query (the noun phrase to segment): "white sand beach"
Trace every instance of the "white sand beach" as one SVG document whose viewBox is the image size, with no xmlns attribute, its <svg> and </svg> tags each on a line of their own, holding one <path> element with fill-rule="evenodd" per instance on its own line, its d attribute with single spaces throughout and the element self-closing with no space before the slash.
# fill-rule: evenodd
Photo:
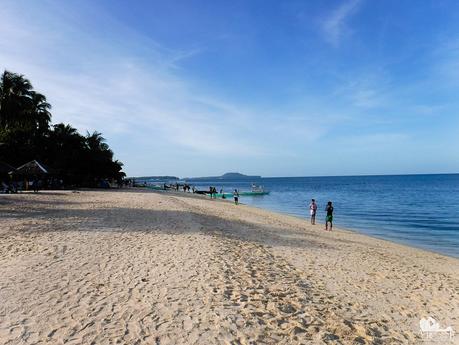
<svg viewBox="0 0 459 345">
<path fill-rule="evenodd" d="M 419 319 L 429 315 L 459 331 L 459 260 L 342 230 L 325 232 L 322 225 L 310 226 L 308 221 L 251 207 L 180 194 L 126 190 L 122 191 L 41 192 L 34 194 L 0 195 L 0 344 L 324 344 L 419 344 Z"/>
</svg>

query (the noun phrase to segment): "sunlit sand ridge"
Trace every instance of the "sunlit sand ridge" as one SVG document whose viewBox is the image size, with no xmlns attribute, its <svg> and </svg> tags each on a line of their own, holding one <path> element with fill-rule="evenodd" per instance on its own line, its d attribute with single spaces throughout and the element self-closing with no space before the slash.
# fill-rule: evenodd
<svg viewBox="0 0 459 345">
<path fill-rule="evenodd" d="M 428 314 L 459 331 L 459 260 L 344 231 L 323 232 L 321 225 L 311 226 L 303 220 L 241 205 L 171 194 L 123 191 L 119 192 L 44 192 L 39 194 L 7 195 L 0 198 L 0 344 L 48 344 L 228 344 L 232 343 L 283 344 L 413 344 L 419 341 L 419 319 Z"/>
</svg>

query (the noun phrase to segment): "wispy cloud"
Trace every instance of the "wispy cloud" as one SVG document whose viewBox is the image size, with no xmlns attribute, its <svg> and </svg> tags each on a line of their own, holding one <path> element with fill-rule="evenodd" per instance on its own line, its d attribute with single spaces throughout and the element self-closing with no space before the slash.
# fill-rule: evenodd
<svg viewBox="0 0 459 345">
<path fill-rule="evenodd" d="M 126 48 L 110 43 L 108 37 L 101 38 L 79 31 L 81 23 L 68 21 L 63 17 L 50 16 L 39 21 L 30 20 L 27 24 L 28 30 L 24 32 L 25 23 L 14 9 L 0 15 L 1 30 L 4 34 L 0 34 L 0 67 L 26 75 L 38 90 L 46 95 L 53 106 L 53 122 L 69 122 L 82 131 L 101 130 L 114 146 L 128 136 L 136 145 L 157 143 L 163 147 L 167 146 L 171 151 L 184 150 L 191 154 L 212 157 L 259 157 L 283 154 L 283 150 L 300 141 L 306 143 L 317 138 L 320 132 L 304 120 L 282 114 L 283 120 L 271 114 L 262 114 L 259 110 L 223 99 L 180 75 L 180 61 L 200 53 L 199 47 L 186 51 L 175 51 L 162 47 L 139 34 L 125 31 L 123 27 L 109 21 L 111 31 L 117 40 L 126 40 Z M 125 153 L 136 149 L 119 144 L 115 150 L 129 167 L 129 155 Z M 282 138 L 288 130 L 290 140 L 280 145 L 272 145 L 272 138 Z M 148 47 L 139 52 L 128 41 L 145 43 Z M 55 33 L 52 27 L 59 27 L 59 33 Z"/>
<path fill-rule="evenodd" d="M 325 35 L 325 39 L 331 44 L 335 47 L 339 45 L 343 37 L 350 33 L 350 29 L 348 28 L 347 23 L 350 17 L 356 13 L 360 6 L 362 1 L 360 0 L 347 0 L 338 7 L 333 10 L 322 22 L 321 27 Z"/>
<path fill-rule="evenodd" d="M 106 41 L 78 31 L 78 25 L 71 25 L 52 16 L 47 23 L 39 22 L 29 22 L 27 32 L 22 30 L 21 19 L 15 15 L 15 11 L 11 11 L 1 16 L 2 32 L 7 34 L 0 35 L 0 60 L 3 68 L 25 74 L 32 81 L 36 88 L 46 94 L 53 105 L 54 121 L 68 121 L 82 130 L 100 129 L 110 135 L 135 132 L 138 127 L 149 128 L 151 135 L 170 144 L 202 152 L 219 152 L 227 154 L 231 151 L 249 155 L 251 150 L 243 150 L 238 146 L 245 144 L 249 147 L 255 148 L 254 143 L 244 143 L 243 139 L 231 146 L 227 146 L 222 135 L 228 123 L 225 119 L 233 117 L 233 111 L 230 107 L 219 105 L 224 103 L 213 99 L 208 105 L 201 100 L 206 97 L 212 100 L 211 96 L 200 96 L 201 92 L 175 73 L 178 62 L 198 53 L 198 48 L 188 52 L 181 51 L 177 52 L 159 48 L 157 44 L 148 46 L 149 52 L 142 51 L 143 55 L 113 47 Z M 118 35 L 126 35 L 122 28 L 116 26 L 110 28 Z M 147 41 L 146 37 L 136 36 L 132 41 Z M 53 34 L 52 26 L 59 26 L 60 34 Z"/>
<path fill-rule="evenodd" d="M 412 56 L 412 51 L 402 52 L 403 58 L 394 59 L 395 53 L 391 49 L 389 59 L 384 59 L 382 49 L 376 58 L 361 47 L 343 57 L 327 49 L 308 49 L 312 54 L 302 54 L 298 44 L 291 51 L 296 53 L 266 59 L 266 40 L 257 41 L 253 50 L 234 58 L 231 54 L 248 47 L 242 36 L 226 36 L 220 32 L 194 40 L 192 33 L 181 41 L 169 40 L 171 31 L 180 36 L 181 27 L 175 28 L 166 23 L 160 28 L 147 22 L 132 26 L 124 15 L 88 1 L 62 3 L 56 0 L 46 0 L 39 3 L 4 0 L 0 14 L 0 68 L 24 74 L 31 80 L 37 90 L 45 94 L 53 106 L 53 122 L 68 122 L 82 131 L 101 130 L 118 157 L 124 162 L 128 174 L 161 174 L 206 175 L 234 170 L 250 173 L 282 174 L 345 173 L 344 166 L 352 166 L 350 174 L 360 171 L 354 165 L 378 151 L 390 158 L 397 156 L 410 161 L 409 147 L 416 149 L 424 143 L 431 145 L 431 141 L 412 141 L 424 134 L 422 127 L 430 129 L 432 124 L 442 125 L 442 133 L 452 130 L 444 142 L 457 135 L 453 131 L 458 107 L 454 91 L 459 78 L 456 72 L 459 53 L 457 41 L 447 39 L 430 53 Z M 352 18 L 363 6 L 363 0 L 346 0 L 320 18 L 320 28 L 327 42 L 334 47 L 342 46 L 352 33 Z M 225 58 L 220 60 L 216 52 L 222 45 L 211 41 L 225 38 L 233 45 L 224 52 Z M 288 66 L 290 62 L 298 62 L 299 56 L 316 70 Z M 251 69 L 240 67 L 247 63 L 258 63 L 262 66 L 250 76 Z M 332 151 L 342 162 L 323 159 Z M 293 34 L 289 40 L 278 40 L 276 45 L 295 43 Z M 385 165 L 374 161 L 375 168 L 385 172 Z M 279 70 L 282 65 L 282 77 L 269 69 Z M 269 78 L 260 78 L 262 68 Z M 387 41 L 392 38 L 389 25 Z M 312 24 L 311 30 L 317 29 L 317 24 Z"/>
<path fill-rule="evenodd" d="M 333 95 L 343 100 L 349 106 L 356 108 L 360 108 L 364 110 L 374 109 L 393 105 L 393 101 L 391 98 L 391 91 L 394 87 L 391 76 L 384 68 L 378 67 L 366 67 L 358 71 L 354 70 L 351 74 L 347 71 L 340 72 L 336 77 L 337 85 L 334 91 Z"/>
</svg>

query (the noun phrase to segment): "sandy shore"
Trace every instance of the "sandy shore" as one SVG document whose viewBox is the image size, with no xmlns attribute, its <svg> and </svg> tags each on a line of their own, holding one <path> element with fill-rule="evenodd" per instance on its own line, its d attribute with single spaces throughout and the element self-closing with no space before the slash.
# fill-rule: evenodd
<svg viewBox="0 0 459 345">
<path fill-rule="evenodd" d="M 322 225 L 310 226 L 303 220 L 242 205 L 236 206 L 226 202 L 159 193 L 130 191 L 115 192 L 90 191 L 77 193 L 59 192 L 0 196 L 0 344 L 335 344 L 418 344 L 419 318 L 430 315 L 459 332 L 459 260 L 345 231 L 324 232 Z"/>
</svg>

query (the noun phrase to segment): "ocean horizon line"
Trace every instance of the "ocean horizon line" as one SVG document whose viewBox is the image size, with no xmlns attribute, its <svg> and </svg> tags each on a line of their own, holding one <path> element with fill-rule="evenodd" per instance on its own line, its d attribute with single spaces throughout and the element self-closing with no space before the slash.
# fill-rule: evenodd
<svg viewBox="0 0 459 345">
<path fill-rule="evenodd" d="M 299 176 L 301 175 L 293 176 L 266 176 L 260 175 L 259 179 L 260 178 L 270 179 L 281 178 L 326 178 L 349 177 L 379 177 L 402 176 L 417 176 L 452 175 L 459 175 L 459 172 L 442 172 L 438 173 L 413 173 L 391 174 L 362 174 L 340 175 L 317 175 Z M 132 176 L 126 177 L 129 179 L 142 179 L 154 177 L 171 177 L 175 175 L 152 175 Z M 202 179 L 207 177 L 197 176 L 188 176 L 186 177 L 178 177 L 179 180 L 194 179 Z M 252 176 L 247 175 L 248 180 Z M 212 176 L 209 176 L 209 180 L 212 180 Z M 240 178 L 241 181 L 245 178 Z M 213 176 L 214 178 L 218 176 Z"/>
</svg>

